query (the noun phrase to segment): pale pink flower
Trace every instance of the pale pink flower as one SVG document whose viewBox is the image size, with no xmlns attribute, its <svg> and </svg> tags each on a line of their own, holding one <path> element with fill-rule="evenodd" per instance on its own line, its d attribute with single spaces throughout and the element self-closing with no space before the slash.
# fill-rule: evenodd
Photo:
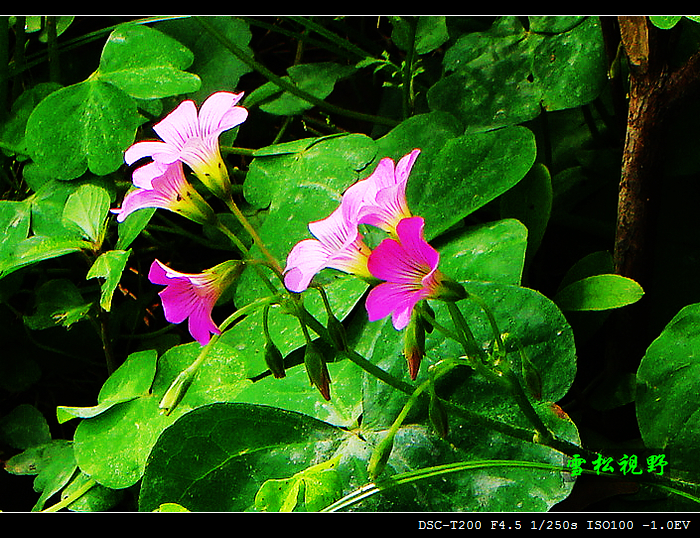
<svg viewBox="0 0 700 538">
<path fill-rule="evenodd" d="M 382 158 L 370 176 L 357 182 L 347 189 L 343 197 L 350 200 L 359 207 L 358 216 L 358 223 L 370 224 L 390 233 L 395 237 L 397 225 L 402 219 L 412 217 L 406 198 L 406 186 L 409 175 L 415 161 L 420 153 L 420 149 L 416 149 L 401 158 L 396 166 L 391 158 Z"/>
<path fill-rule="evenodd" d="M 147 181 L 145 179 L 134 189 L 128 192 L 124 198 L 120 209 L 113 209 L 112 212 L 117 214 L 117 221 L 122 222 L 133 212 L 143 208 L 160 208 L 169 210 L 182 215 L 201 224 L 211 221 L 214 216 L 213 210 L 194 188 L 185 178 L 181 162 L 176 160 L 173 164 L 165 165 L 160 176 L 151 178 Z"/>
<path fill-rule="evenodd" d="M 296 244 L 288 255 L 285 270 L 285 285 L 290 291 L 299 292 L 306 290 L 315 275 L 324 268 L 332 268 L 361 277 L 370 278 L 371 276 L 367 268 L 367 260 L 370 252 L 358 230 L 356 220 L 357 208 L 348 201 L 343 200 L 338 208 L 326 219 L 312 222 L 308 225 L 310 232 L 316 238 L 303 240 Z"/>
<path fill-rule="evenodd" d="M 229 196 L 230 188 L 228 174 L 220 152 L 219 139 L 220 134 L 241 124 L 246 120 L 249 111 L 237 105 L 244 93 L 217 92 L 211 95 L 203 104 L 198 114 L 195 103 L 190 100 L 184 101 L 165 118 L 153 127 L 162 141 L 143 141 L 135 143 L 125 153 L 125 162 L 130 165 L 144 157 L 151 157 L 154 161 L 135 170 L 133 174 L 133 180 L 136 185 L 148 183 L 154 178 L 162 175 L 164 167 L 179 160 L 187 164 L 208 189 L 219 197 Z"/>
</svg>

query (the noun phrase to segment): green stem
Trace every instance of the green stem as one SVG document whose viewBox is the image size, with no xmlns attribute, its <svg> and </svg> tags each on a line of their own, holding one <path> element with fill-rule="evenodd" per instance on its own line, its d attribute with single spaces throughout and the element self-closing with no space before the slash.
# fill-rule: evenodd
<svg viewBox="0 0 700 538">
<path fill-rule="evenodd" d="M 340 37 L 307 17 L 295 17 L 293 16 L 288 18 L 298 23 L 308 29 L 322 36 L 339 48 L 344 49 L 360 59 L 371 56 L 370 55 L 349 41 Z"/>
<path fill-rule="evenodd" d="M 41 511 L 44 512 L 56 512 L 67 507 L 88 492 L 91 488 L 97 484 L 93 479 L 89 479 L 69 495 L 57 503 Z"/>
<path fill-rule="evenodd" d="M 245 261 L 249 266 L 252 266 L 262 281 L 273 294 L 277 294 L 279 291 L 277 287 L 273 284 L 257 263 L 250 259 L 250 254 L 248 249 L 236 235 L 217 218 L 215 224 L 215 226 L 231 240 L 241 252 L 244 255 Z M 271 267 L 280 279 L 282 279 L 282 272 L 277 261 Z"/>
<path fill-rule="evenodd" d="M 412 95 L 412 77 L 413 63 L 415 55 L 415 39 L 417 27 L 417 17 L 407 17 L 409 25 L 409 37 L 408 42 L 410 47 L 407 54 L 403 74 L 403 116 L 405 120 L 411 115 Z"/>
<path fill-rule="evenodd" d="M 486 315 L 493 333 L 497 349 L 502 353 L 505 353 L 505 348 L 500 331 L 497 324 L 495 317 L 492 312 L 488 307 L 485 301 L 480 297 L 470 293 L 468 298 L 477 304 Z"/>
<path fill-rule="evenodd" d="M 488 368 L 482 360 L 471 360 L 470 365 L 486 379 L 509 391 L 513 396 L 516 402 L 538 433 L 537 443 L 550 444 L 554 438 L 552 434 L 542 421 L 524 392 L 517 378 L 506 364 L 501 365 L 499 373 Z M 474 338 L 459 308 L 456 303 L 450 302 L 448 307 L 458 329 L 467 336 L 462 338 L 463 345 L 469 359 L 469 348 L 478 347 Z M 500 334 L 496 326 L 495 333 Z M 495 318 L 493 322 L 495 327 Z"/>
<path fill-rule="evenodd" d="M 257 232 L 243 214 L 231 197 L 229 196 L 225 201 L 228 207 L 251 237 L 271 265 L 280 276 L 282 273 L 282 269 L 274 256 L 268 250 Z"/>
<path fill-rule="evenodd" d="M 51 82 L 60 82 L 60 72 L 59 55 L 57 43 L 57 16 L 46 16 L 47 41 L 48 49 L 49 75 Z"/>
<path fill-rule="evenodd" d="M 241 61 L 282 89 L 328 112 L 341 115 L 363 121 L 391 126 L 395 126 L 398 122 L 384 117 L 369 115 L 356 112 L 332 105 L 300 89 L 293 84 L 277 76 L 265 67 L 257 62 L 250 56 L 246 54 L 234 44 L 204 17 L 198 16 L 195 18 L 208 32 Z"/>
</svg>

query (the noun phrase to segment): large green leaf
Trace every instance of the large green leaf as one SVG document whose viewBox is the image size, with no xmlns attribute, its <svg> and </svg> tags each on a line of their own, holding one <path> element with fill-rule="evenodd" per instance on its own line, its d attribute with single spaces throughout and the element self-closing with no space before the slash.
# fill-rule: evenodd
<svg viewBox="0 0 700 538">
<path fill-rule="evenodd" d="M 416 162 L 416 173 L 412 174 L 407 186 L 407 195 L 412 212 L 426 219 L 426 238 L 434 237 L 448 229 L 465 217 L 507 191 L 521 180 L 533 165 L 536 154 L 535 138 L 531 131 L 523 127 L 510 127 L 494 131 L 470 134 L 447 140 L 438 153 L 421 155 L 420 159 L 425 162 Z"/>
<path fill-rule="evenodd" d="M 113 84 L 134 98 L 143 99 L 159 98 L 192 92 L 199 89 L 201 82 L 197 75 L 183 71 L 192 64 L 194 57 L 191 51 L 176 40 L 157 30 L 141 25 L 122 25 L 111 33 L 103 50 L 99 67 L 95 75 L 99 80 Z"/>
<path fill-rule="evenodd" d="M 589 17 L 583 20 L 567 20 L 563 26 L 536 18 L 528 32 L 516 17 L 499 17 L 489 31 L 463 34 L 445 54 L 444 65 L 451 74 L 437 82 L 427 94 L 432 109 L 451 112 L 464 121 L 469 130 L 482 130 L 521 123 L 537 117 L 542 110 L 559 110 L 583 105 L 595 99 L 600 93 L 606 81 L 606 60 L 600 23 L 597 17 Z"/>
<path fill-rule="evenodd" d="M 699 469 L 697 454 L 695 449 L 700 441 L 700 413 L 698 412 L 700 401 L 700 304 L 692 304 L 680 310 L 648 348 L 637 371 L 636 412 L 640 430 L 645 446 L 651 451 L 665 454 L 672 471 L 689 471 L 697 473 Z"/>
<path fill-rule="evenodd" d="M 195 92 L 190 94 L 191 98 L 200 103 L 204 101 L 208 96 L 217 91 L 237 91 L 239 84 L 240 77 L 252 70 L 249 66 L 236 57 L 208 32 L 202 32 L 203 28 L 197 20 L 190 18 L 165 21 L 157 24 L 157 28 L 172 37 L 192 51 L 194 58 L 190 70 L 201 78 L 201 88 Z M 228 16 L 209 16 L 206 20 L 241 50 L 245 50 L 252 57 L 253 53 L 248 46 L 251 39 L 251 32 L 247 24 L 244 20 Z"/>
<path fill-rule="evenodd" d="M 192 511 L 244 511 L 252 507 L 256 492 L 267 479 L 284 478 L 331 457 L 341 440 L 348 434 L 344 431 L 303 415 L 280 410 L 272 407 L 243 404 L 212 404 L 188 413 L 166 430 L 155 445 L 149 458 L 139 497 L 139 510 L 150 511 L 167 502 L 177 503 Z"/>
<path fill-rule="evenodd" d="M 76 429 L 74 438 L 76 458 L 80 469 L 100 484 L 115 489 L 129 487 L 141 479 L 149 453 L 162 432 L 180 416 L 200 406 L 219 401 L 232 401 L 241 390 L 251 382 L 243 377 L 243 367 L 235 350 L 222 343 L 215 345 L 196 373 L 191 384 L 174 410 L 166 415 L 158 405 L 176 376 L 196 359 L 202 348 L 197 342 L 187 344 L 173 347 L 159 359 L 155 380 L 152 373 L 156 367 L 156 354 L 150 351 L 138 356 L 148 364 L 141 368 L 128 368 L 128 379 L 118 371 L 107 382 L 97 407 L 80 410 L 63 407 L 62 412 L 76 414 L 93 410 L 97 412 L 90 418 L 83 419 Z M 148 385 L 151 391 L 142 391 Z"/>
<path fill-rule="evenodd" d="M 32 112 L 27 122 L 25 141 L 31 158 L 48 174 L 58 179 L 75 179 L 88 170 L 98 175 L 110 174 L 123 164 L 123 152 L 134 141 L 136 129 L 144 120 L 137 112 L 136 99 L 152 99 L 195 91 L 201 86 L 198 76 L 182 71 L 192 63 L 192 53 L 174 39 L 156 30 L 141 25 L 122 25 L 114 30 L 105 44 L 98 70 L 86 80 L 54 92 L 40 102 Z"/>
<path fill-rule="evenodd" d="M 114 85 L 94 79 L 88 80 L 56 91 L 41 101 L 31 114 L 27 123 L 26 142 L 30 155 L 46 173 L 65 180 L 77 178 L 89 169 L 98 176 L 110 173 L 123 164 L 123 152 L 134 140 L 136 129 L 143 119 L 138 115 L 134 100 Z"/>
</svg>

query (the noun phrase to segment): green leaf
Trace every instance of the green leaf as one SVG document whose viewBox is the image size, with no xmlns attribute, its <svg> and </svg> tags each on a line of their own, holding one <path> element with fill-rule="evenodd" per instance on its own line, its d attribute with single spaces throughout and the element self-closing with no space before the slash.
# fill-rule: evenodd
<svg viewBox="0 0 700 538">
<path fill-rule="evenodd" d="M 27 327 L 33 330 L 40 330 L 58 326 L 62 326 L 67 328 L 86 317 L 92 304 L 85 300 L 76 286 L 70 281 L 66 279 L 47 280 L 36 292 L 36 311 L 32 314 L 24 317 L 24 322 Z"/>
<path fill-rule="evenodd" d="M 93 244 L 80 240 L 39 236 L 35 235 L 17 243 L 9 256 L 4 259 L 4 263 L 0 267 L 0 276 L 5 276 L 21 268 L 38 262 L 72 253 L 78 252 L 82 250 L 92 250 Z"/>
<path fill-rule="evenodd" d="M 148 393 L 154 378 L 157 355 L 155 351 L 149 350 L 130 354 L 121 366 L 107 379 L 98 396 L 98 405 L 91 407 L 79 407 L 57 406 L 57 418 L 59 423 L 63 423 L 74 418 L 92 418 L 104 412 L 117 404 L 132 400 Z"/>
<path fill-rule="evenodd" d="M 131 25 L 127 24 L 118 27 L 111 33 L 103 50 L 100 65 L 95 76 L 99 80 L 113 84 L 134 98 L 145 99 L 159 98 L 194 92 L 200 88 L 201 82 L 198 76 L 182 71 L 191 65 L 194 57 L 190 50 L 171 37 L 155 29 L 142 25 Z"/>
<path fill-rule="evenodd" d="M 528 228 L 528 258 L 532 257 L 539 247 L 548 224 L 552 208 L 553 194 L 551 179 L 548 169 L 540 163 L 536 163 L 521 181 L 501 197 L 501 216 L 518 219 Z"/>
<path fill-rule="evenodd" d="M 312 466 L 300 472 L 289 478 L 267 480 L 261 487 L 255 497 L 255 508 L 260 511 L 281 512 L 291 512 L 297 507 L 300 493 L 303 493 L 303 508 L 309 512 L 318 510 L 330 504 L 341 497 L 343 489 L 339 474 L 335 468 L 340 460 L 340 454 L 334 458 Z"/>
<path fill-rule="evenodd" d="M 685 307 L 668 323 L 659 336 L 648 348 L 637 371 L 636 403 L 636 414 L 644 445 L 651 451 L 665 453 L 671 472 L 691 471 L 696 477 L 700 467 L 695 449 L 700 441 L 700 417 L 698 410 L 700 402 L 700 305 L 696 303 Z"/>
<path fill-rule="evenodd" d="M 10 273 L 16 264 L 16 259 L 15 250 L 20 243 L 28 237 L 30 226 L 30 211 L 31 205 L 27 200 L 19 202 L 2 200 L 0 203 L 0 229 L 3 239 L 0 243 L 0 277 Z"/>
<path fill-rule="evenodd" d="M 93 184 L 86 184 L 81 186 L 69 196 L 64 207 L 63 216 L 63 222 L 76 227 L 81 231 L 83 237 L 94 244 L 96 248 L 100 247 L 105 233 L 106 221 L 110 205 L 110 196 L 104 188 Z"/>
<path fill-rule="evenodd" d="M 123 151 L 134 141 L 136 129 L 142 120 L 138 114 L 134 100 L 112 84 L 93 79 L 82 82 L 56 91 L 40 102 L 27 120 L 26 143 L 31 157 L 48 174 L 58 179 L 67 180 L 77 178 L 88 170 L 98 175 L 107 175 L 123 165 Z"/>
<path fill-rule="evenodd" d="M 312 64 L 300 64 L 292 66 L 287 69 L 289 76 L 284 78 L 300 89 L 320 99 L 325 99 L 333 90 L 336 83 L 352 74 L 356 69 L 351 66 L 345 66 L 329 62 L 320 62 Z M 275 91 L 276 85 L 271 81 L 251 93 L 246 101 L 247 107 L 256 104 L 264 95 L 264 101 L 260 106 L 261 110 L 276 115 L 296 115 L 313 108 L 314 104 L 306 101 L 287 92 Z M 277 97 L 272 97 L 279 93 L 282 93 Z"/>
<path fill-rule="evenodd" d="M 431 109 L 451 112 L 463 121 L 470 131 L 488 130 L 507 125 L 519 124 L 537 117 L 542 110 L 560 110 L 585 104 L 596 98 L 605 86 L 607 65 L 600 23 L 597 17 L 589 17 L 566 31 L 545 34 L 525 30 L 516 17 L 498 17 L 489 31 L 465 33 L 445 52 L 444 63 L 447 70 L 453 72 L 432 86 L 427 95 Z"/>
<path fill-rule="evenodd" d="M 7 414 L 0 419 L 0 439 L 5 443 L 15 448 L 23 450 L 33 446 L 40 445 L 51 441 L 51 437 L 48 424 L 45 418 L 37 408 L 28 404 L 20 404 Z"/>
<path fill-rule="evenodd" d="M 682 16 L 655 16 L 648 16 L 653 25 L 659 28 L 664 29 L 671 29 L 681 20 Z"/>
<path fill-rule="evenodd" d="M 644 295 L 643 289 L 634 280 L 614 274 L 604 274 L 587 277 L 570 284 L 562 289 L 555 295 L 554 300 L 561 309 L 565 311 L 594 310 L 605 310 L 623 307 L 636 302 Z"/>
<path fill-rule="evenodd" d="M 449 39 L 449 35 L 445 16 L 417 16 L 415 21 L 416 27 L 414 40 L 413 44 L 409 42 L 410 36 L 410 24 L 407 17 L 395 17 L 389 17 L 392 24 L 392 30 L 391 39 L 398 47 L 405 51 L 414 45 L 416 53 L 420 55 L 431 52 L 439 47 Z"/>
<path fill-rule="evenodd" d="M 146 227 L 155 213 L 157 208 L 143 208 L 128 215 L 123 222 L 118 223 L 118 230 L 119 238 L 115 247 L 118 250 L 127 250 L 131 244 Z"/>
<path fill-rule="evenodd" d="M 180 19 L 161 22 L 156 25 L 158 29 L 176 39 L 192 51 L 194 58 L 190 70 L 201 78 L 201 88 L 190 95 L 192 99 L 201 103 L 210 95 L 218 91 L 234 91 L 238 88 L 240 78 L 252 70 L 249 66 L 241 61 L 208 32 L 203 32 L 201 24 L 193 18 Z M 208 16 L 207 21 L 217 29 L 223 35 L 240 49 L 247 51 L 252 58 L 253 54 L 248 45 L 251 39 L 252 35 L 247 23 L 242 19 L 226 16 Z"/>
<path fill-rule="evenodd" d="M 47 499 L 62 489 L 69 481 L 76 469 L 72 442 L 65 440 L 54 440 L 47 443 L 29 448 L 23 452 L 12 457 L 5 464 L 5 469 L 12 474 L 27 475 L 37 475 L 34 481 L 34 490 L 42 493 L 31 511 L 42 510 Z"/>
<path fill-rule="evenodd" d="M 163 431 L 179 417 L 200 406 L 220 401 L 232 401 L 250 381 L 244 378 L 242 361 L 233 348 L 219 342 L 209 352 L 181 401 L 169 415 L 163 413 L 158 404 L 176 376 L 196 359 L 202 348 L 197 341 L 188 344 L 172 347 L 159 360 L 156 368 L 156 351 L 149 351 L 136 357 L 146 363 L 143 368 L 128 367 L 128 376 L 118 376 L 113 383 L 106 383 L 98 399 L 108 409 L 86 408 L 85 412 L 95 411 L 96 415 L 82 420 L 76 429 L 74 437 L 76 458 L 81 470 L 106 487 L 117 489 L 129 487 L 141 479 L 151 449 Z"/>
<path fill-rule="evenodd" d="M 131 251 L 114 250 L 103 253 L 97 258 L 86 275 L 86 279 L 99 277 L 104 278 L 101 288 L 101 296 L 100 305 L 106 311 L 110 311 L 113 294 L 121 278 L 121 276 Z"/>
<path fill-rule="evenodd" d="M 221 403 L 201 407 L 181 417 L 160 436 L 149 457 L 139 496 L 139 510 L 149 512 L 165 502 L 174 502 L 191 511 L 245 511 L 253 505 L 256 493 L 266 480 L 290 476 L 332 456 L 339 443 L 347 434 L 342 430 L 300 414 L 283 411 L 272 407 L 233 403 Z"/>
<path fill-rule="evenodd" d="M 531 131 L 523 127 L 510 127 L 494 131 L 470 134 L 448 140 L 436 155 L 425 154 L 419 157 L 407 185 L 407 196 L 412 213 L 425 217 L 426 225 L 426 238 L 435 237 L 478 209 L 507 191 L 519 182 L 532 167 L 536 154 L 536 146 L 534 136 Z"/>
</svg>

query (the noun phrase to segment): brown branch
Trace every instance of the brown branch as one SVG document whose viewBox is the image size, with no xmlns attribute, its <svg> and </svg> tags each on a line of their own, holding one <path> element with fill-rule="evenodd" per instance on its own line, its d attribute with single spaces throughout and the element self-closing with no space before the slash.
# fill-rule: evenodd
<svg viewBox="0 0 700 538">
<path fill-rule="evenodd" d="M 697 89 L 700 79 L 700 53 L 694 55 L 682 66 L 673 72 L 669 72 L 665 44 L 662 40 L 671 34 L 664 34 L 650 24 L 647 17 L 618 17 L 620 36 L 629 61 L 630 71 L 627 129 L 623 151 L 621 175 L 619 188 L 617 222 L 614 255 L 616 273 L 635 279 L 643 285 L 648 258 L 647 233 L 650 214 L 650 206 L 653 202 L 655 188 L 661 172 L 659 153 L 664 133 L 664 121 L 670 107 Z"/>
</svg>

